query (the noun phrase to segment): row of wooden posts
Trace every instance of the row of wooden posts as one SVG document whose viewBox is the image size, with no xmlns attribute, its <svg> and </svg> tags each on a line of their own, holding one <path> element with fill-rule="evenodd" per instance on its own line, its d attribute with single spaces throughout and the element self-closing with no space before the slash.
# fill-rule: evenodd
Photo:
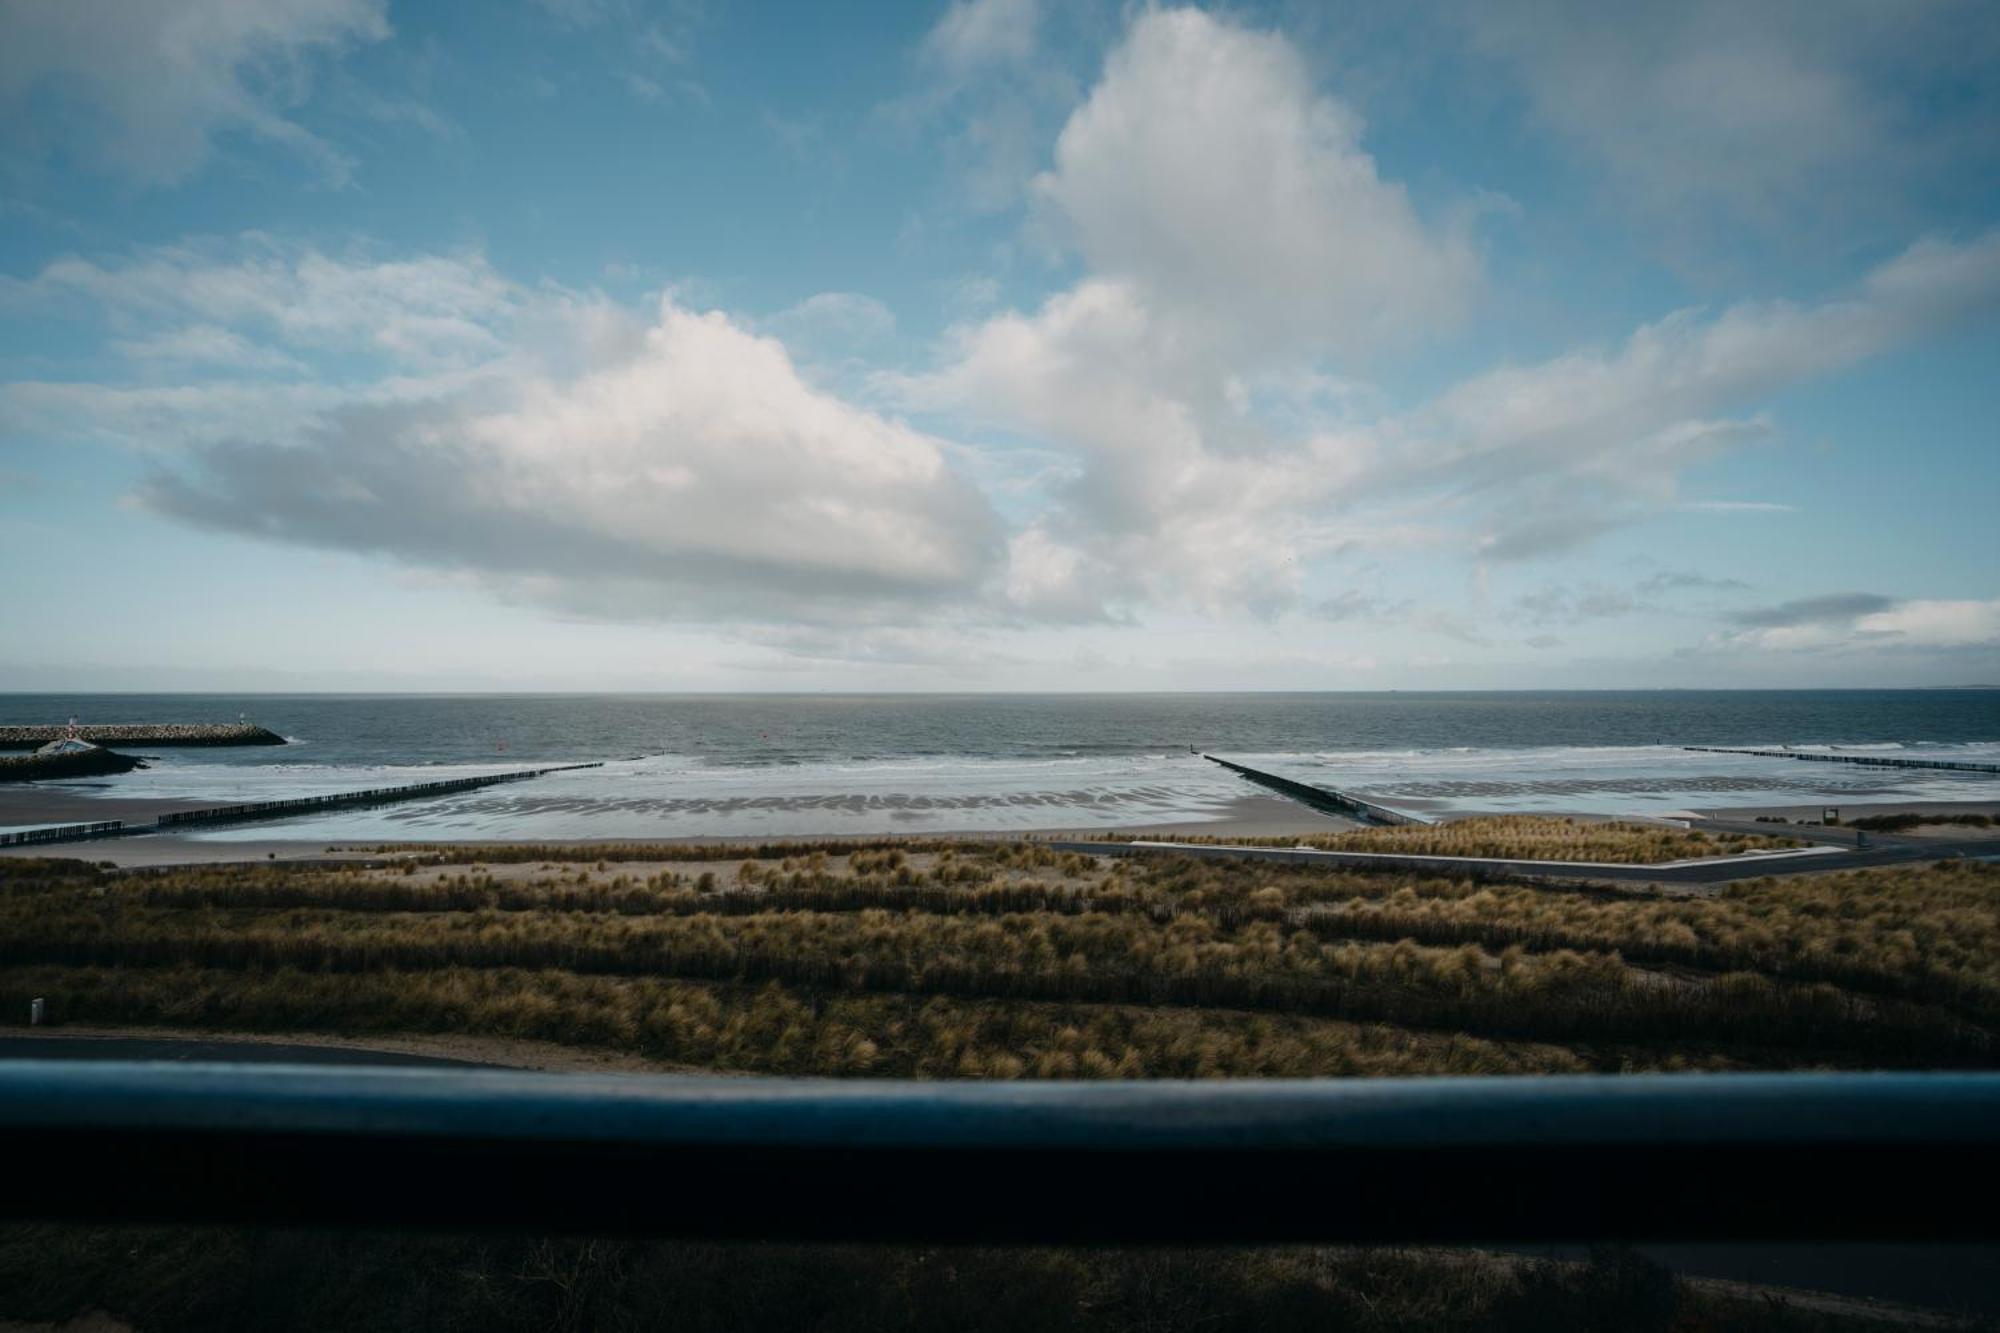
<svg viewBox="0 0 2000 1333">
<path fill-rule="evenodd" d="M 1686 751 L 1761 757 L 1783 758 L 1814 762 L 1829 762 L 1889 768 L 1960 771 L 2000 774 L 2000 764 L 1960 761 L 1899 758 L 1888 756 L 1842 754 L 1815 752 L 1699 746 L 1683 746 Z"/>
<path fill-rule="evenodd" d="M 275 818 L 327 810 L 363 807 L 455 793 L 567 771 L 598 767 L 601 763 L 584 763 L 316 796 L 240 804 L 166 813 L 151 822 L 103 821 L 29 830 L 0 835 L 0 847 L 72 842 L 107 837 L 181 831 L 193 827 Z"/>
</svg>

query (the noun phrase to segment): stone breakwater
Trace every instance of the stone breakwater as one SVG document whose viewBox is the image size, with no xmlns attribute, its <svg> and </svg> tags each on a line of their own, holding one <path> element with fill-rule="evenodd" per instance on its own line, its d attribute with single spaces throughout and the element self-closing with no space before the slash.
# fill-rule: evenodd
<svg viewBox="0 0 2000 1333">
<path fill-rule="evenodd" d="M 102 748 L 46 755 L 36 754 L 0 757 L 0 782 L 19 782 L 67 779 L 121 774 L 146 766 L 140 759 Z"/>
<path fill-rule="evenodd" d="M 252 723 L 224 723 L 220 724 L 94 724 L 75 727 L 76 736 L 99 745 L 137 745 L 173 747 L 286 745 L 284 737 Z M 67 725 L 0 726 L 0 750 L 34 749 L 72 734 Z"/>
</svg>

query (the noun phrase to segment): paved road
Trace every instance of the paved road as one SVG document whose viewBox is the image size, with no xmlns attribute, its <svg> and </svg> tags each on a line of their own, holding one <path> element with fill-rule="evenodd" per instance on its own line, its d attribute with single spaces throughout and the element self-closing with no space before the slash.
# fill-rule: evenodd
<svg viewBox="0 0 2000 1333">
<path fill-rule="evenodd" d="M 1369 853 L 1161 842 L 1140 843 L 1059 839 L 1045 843 L 1049 848 L 1097 855 L 1176 854 L 1200 858 L 1264 860 L 1290 864 L 1332 866 L 1677 887 L 1696 891 L 1763 876 L 1829 872 L 1968 857 L 1992 856 L 2000 850 L 1992 840 L 1949 841 L 1876 838 L 1868 850 L 1818 851 L 1796 855 L 1767 854 L 1740 858 L 1717 858 L 1677 865 L 1635 865 Z"/>
<path fill-rule="evenodd" d="M 362 1066 L 408 1066 L 482 1068 L 499 1067 L 476 1062 L 398 1052 L 369 1050 L 351 1047 L 238 1040 L 77 1036 L 0 1036 L 0 1060 L 42 1059 L 320 1064 Z"/>
</svg>

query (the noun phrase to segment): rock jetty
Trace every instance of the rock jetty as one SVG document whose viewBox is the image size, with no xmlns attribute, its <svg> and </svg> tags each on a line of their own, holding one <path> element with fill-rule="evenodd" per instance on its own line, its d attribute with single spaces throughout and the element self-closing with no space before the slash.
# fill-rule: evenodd
<svg viewBox="0 0 2000 1333">
<path fill-rule="evenodd" d="M 154 747 L 249 746 L 287 744 L 284 738 L 256 724 L 244 723 L 121 724 L 0 726 L 0 750 L 29 750 L 71 736 L 102 745 L 141 745 Z"/>
<path fill-rule="evenodd" d="M 146 766 L 142 760 L 95 745 L 23 755 L 0 756 L 0 783 L 93 777 L 126 773 Z"/>
</svg>

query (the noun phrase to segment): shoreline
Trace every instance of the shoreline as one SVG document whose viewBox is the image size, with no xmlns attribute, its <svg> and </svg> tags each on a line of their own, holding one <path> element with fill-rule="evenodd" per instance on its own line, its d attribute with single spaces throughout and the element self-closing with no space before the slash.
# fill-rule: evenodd
<svg viewBox="0 0 2000 1333">
<path fill-rule="evenodd" d="M 1316 812 L 1284 797 L 1247 792 L 1218 807 L 1216 817 L 1109 824 L 1072 824 L 1059 821 L 1015 828 L 790 833 L 765 835 L 754 832 L 633 836 L 380 839 L 376 841 L 467 842 L 542 842 L 555 843 L 651 841 L 701 843 L 890 837 L 999 838 L 1039 834 L 1086 834 L 1092 832 L 1226 832 L 1248 836 L 1346 829 L 1361 824 Z M 213 808 L 223 802 L 170 798 L 142 798 L 87 795 L 70 791 L 22 788 L 0 790 L 0 828 L 94 822 L 101 820 L 147 821 L 165 814 Z"/>
<path fill-rule="evenodd" d="M 86 794 L 71 787 L 57 788 L 22 786 L 0 788 L 0 827 L 55 825 L 113 820 L 151 820 L 165 814 L 209 808 L 221 803 L 184 798 L 142 797 Z"/>
<path fill-rule="evenodd" d="M 282 836 L 281 825 L 266 838 L 221 840 L 190 833 L 142 834 L 77 842 L 0 848 L 0 856 L 89 860 L 119 867 L 312 859 L 335 858 L 363 858 L 379 846 L 410 850 L 447 846 L 657 846 L 661 848 L 876 840 L 994 841 L 1064 839 L 1095 840 L 1115 833 L 1165 841 L 1188 835 L 1229 838 L 1276 837 L 1343 831 L 1364 826 L 1314 811 L 1282 797 L 1248 793 L 1233 800 L 1216 818 L 1165 822 L 973 830 L 776 834 L 743 833 L 644 837 L 467 837 L 308 839 Z M 1915 813 L 2000 815 L 2000 800 L 1855 802 L 1842 805 L 1843 826 L 1868 815 Z M 1798 824 L 1817 820 L 1825 807 L 1814 805 L 1709 807 L 1683 812 L 1710 819 L 1752 822 L 1760 815 L 1787 818 Z M 104 810 L 114 805 L 139 806 L 122 817 L 139 819 L 164 810 L 204 807 L 200 802 L 70 797 Z M 1658 820 L 1660 815 L 1609 816 L 1584 812 L 1548 814 L 1595 822 L 1611 819 Z M 1944 827 L 1935 829 L 1956 839 L 1979 839 L 1985 830 Z M 1769 832 L 1781 836 L 1785 825 L 1772 824 Z M 0 799 L 0 820 L 10 812 Z M 1507 812 L 1467 812 L 1466 817 Z M 49 822 L 84 822 L 69 818 Z"/>
<path fill-rule="evenodd" d="M 676 835 L 653 837 L 462 837 L 326 839 L 286 838 L 278 826 L 269 838 L 221 840 L 188 833 L 139 834 L 77 842 L 0 848 L 0 855 L 100 861 L 122 866 L 320 858 L 336 847 L 338 856 L 361 856 L 379 845 L 413 849 L 433 846 L 530 845 L 567 846 L 657 845 L 663 848 L 723 845 L 805 843 L 883 839 L 973 841 L 1061 838 L 1093 838 L 1118 833 L 1165 837 L 1193 834 L 1251 837 L 1301 835 L 1362 827 L 1355 823 L 1323 815 L 1280 797 L 1253 794 L 1234 799 L 1218 819 L 1083 826 L 1056 824 L 1032 828 L 841 833 Z M 200 802 L 134 802 L 177 808 L 203 808 Z M 86 822 L 67 817 L 53 822 Z M 143 811 L 125 817 L 148 818 Z"/>
</svg>

